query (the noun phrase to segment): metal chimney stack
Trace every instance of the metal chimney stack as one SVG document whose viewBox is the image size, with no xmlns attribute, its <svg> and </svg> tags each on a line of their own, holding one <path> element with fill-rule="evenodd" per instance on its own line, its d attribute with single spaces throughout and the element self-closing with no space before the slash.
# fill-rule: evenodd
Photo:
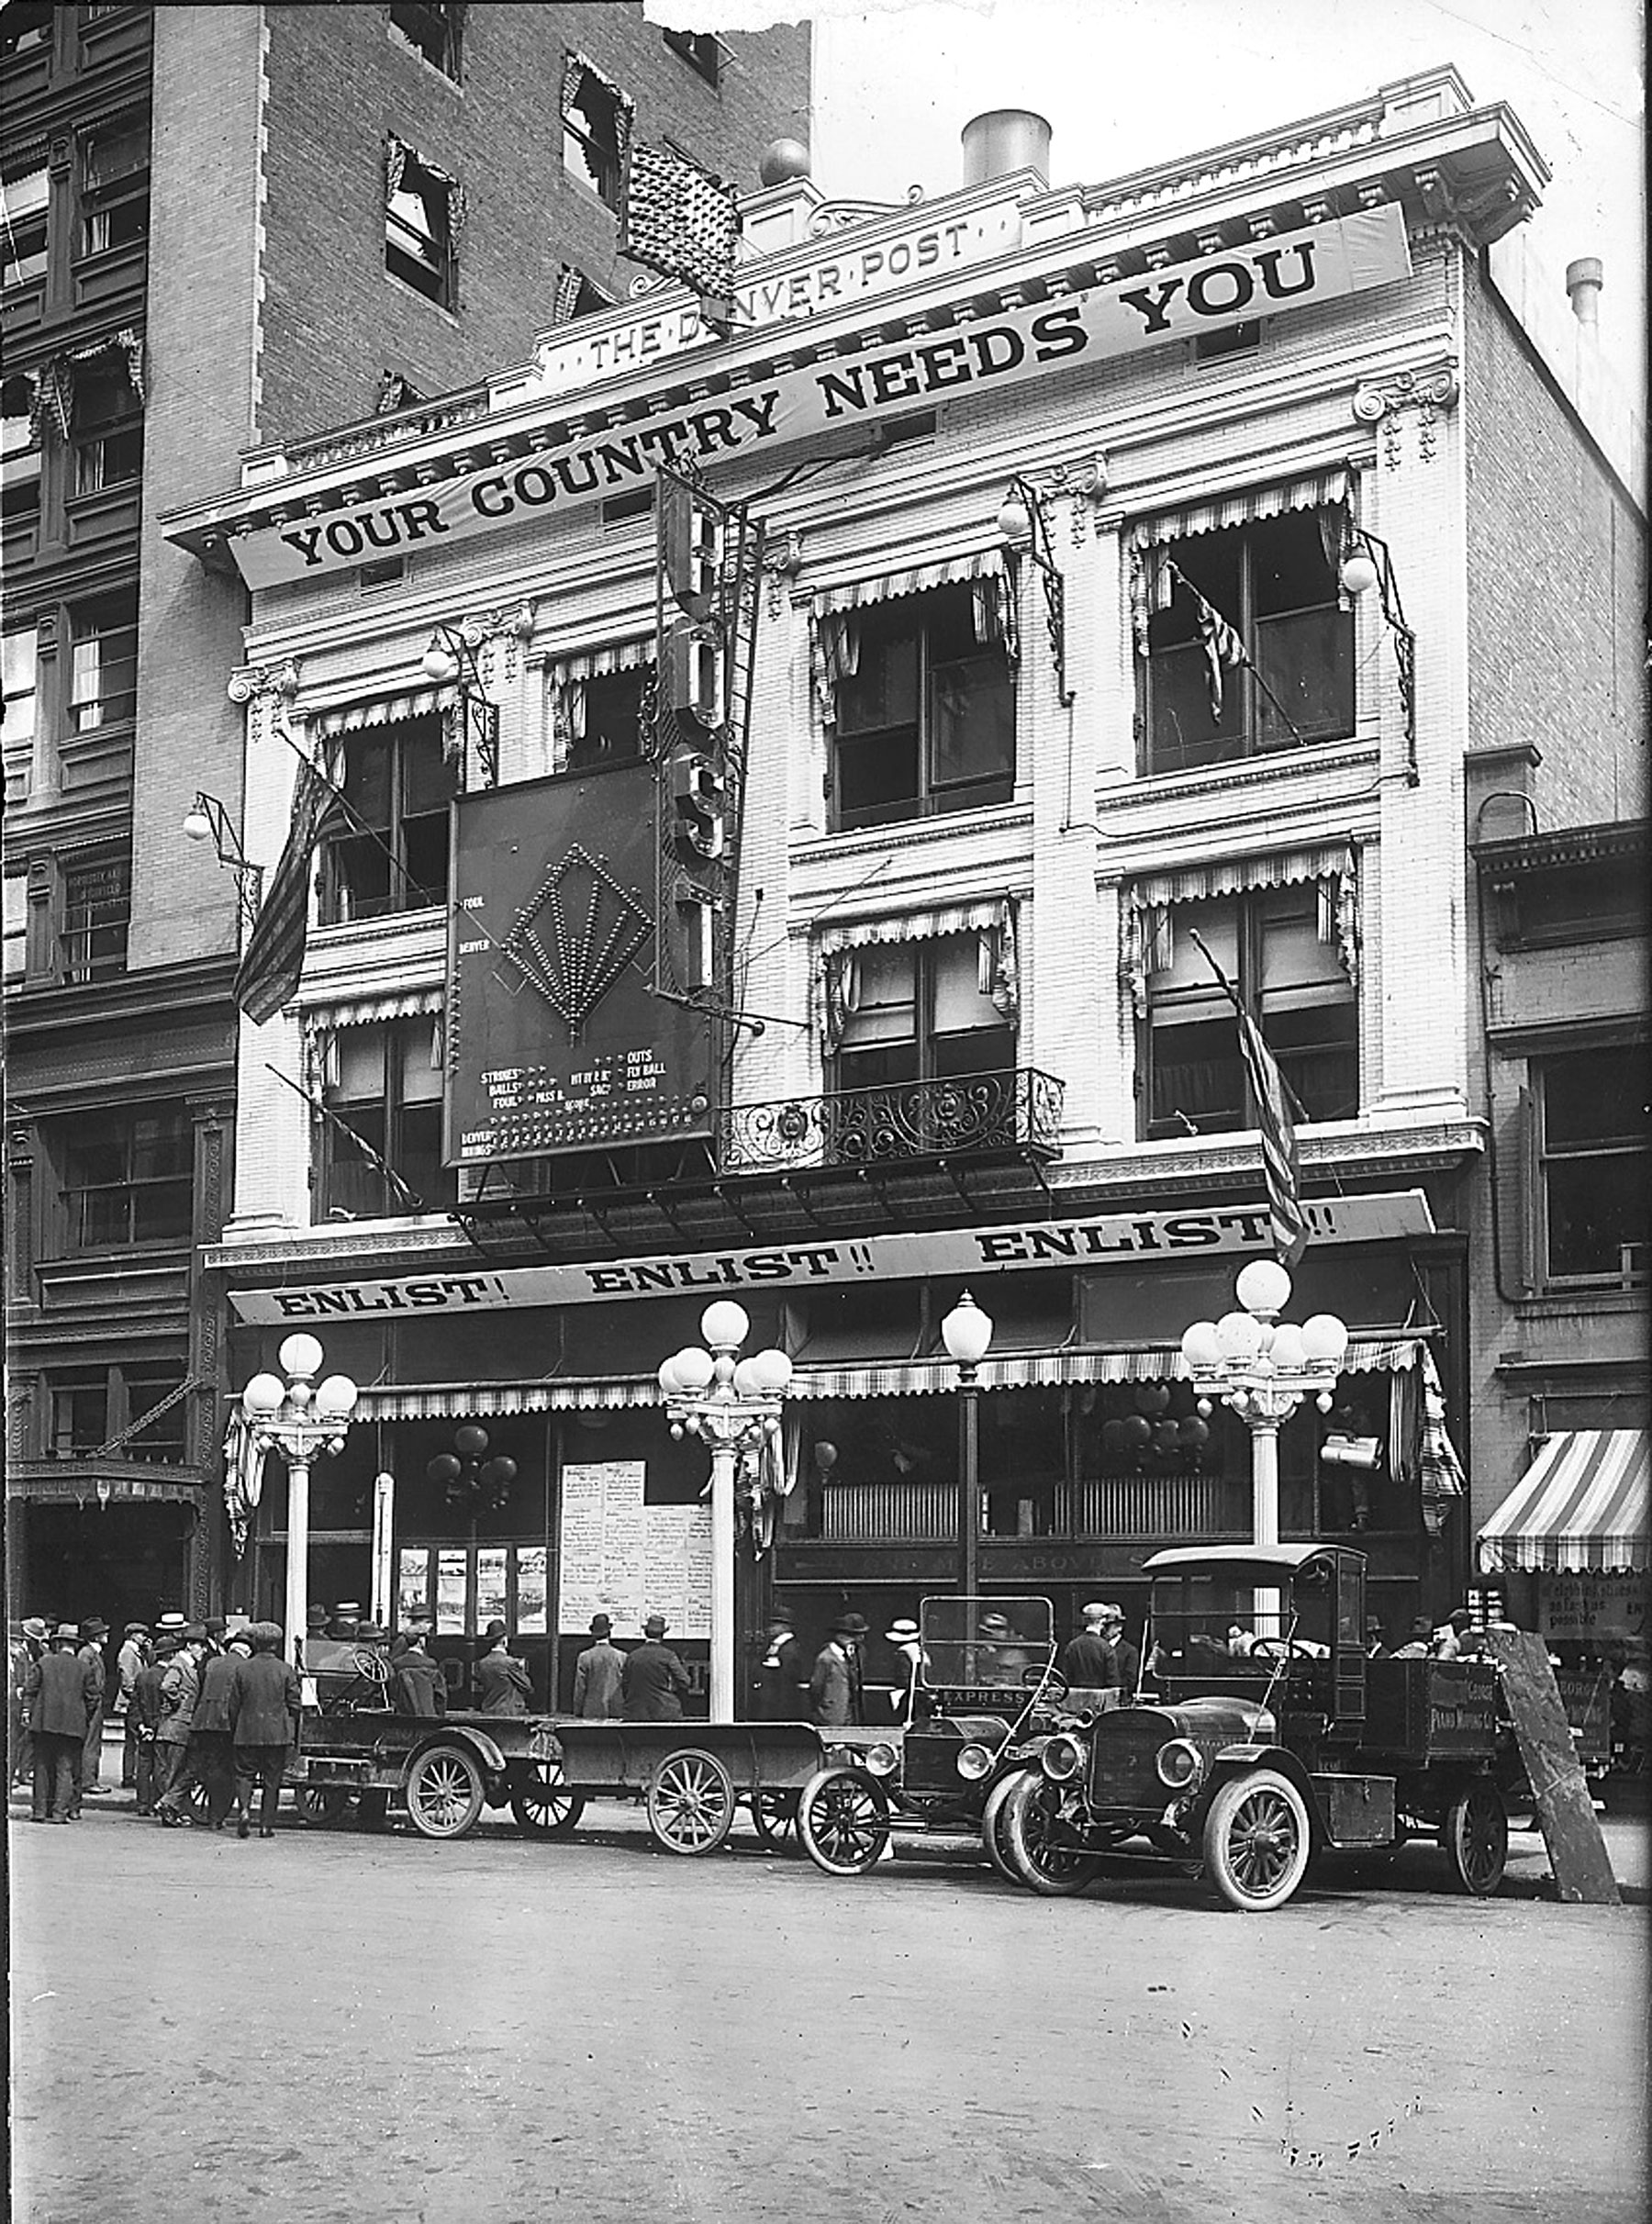
<svg viewBox="0 0 1652 2224">
<path fill-rule="evenodd" d="M 977 116 L 965 125 L 962 133 L 964 186 L 967 187 L 1031 169 L 1047 183 L 1052 128 L 1044 117 L 1022 109 L 998 109 Z"/>
<path fill-rule="evenodd" d="M 1574 314 L 1580 324 L 1592 327 L 1598 323 L 1600 294 L 1603 285 L 1603 269 L 1600 258 L 1589 257 L 1575 260 L 1567 266 L 1565 283 Z"/>
</svg>

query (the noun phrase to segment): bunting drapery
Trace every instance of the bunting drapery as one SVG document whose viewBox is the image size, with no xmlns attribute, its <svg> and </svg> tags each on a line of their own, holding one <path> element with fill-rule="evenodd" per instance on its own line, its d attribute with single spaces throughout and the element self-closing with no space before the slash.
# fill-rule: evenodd
<svg viewBox="0 0 1652 2224">
<path fill-rule="evenodd" d="M 1136 878 L 1122 888 L 1121 978 L 1136 1018 L 1146 1017 L 1148 976 L 1169 968 L 1175 958 L 1174 907 L 1268 888 L 1313 880 L 1318 889 L 1318 932 L 1320 942 L 1334 947 L 1352 986 L 1357 990 L 1360 980 L 1357 858 L 1351 844 L 1277 852 L 1251 857 L 1229 858 Z"/>
</svg>

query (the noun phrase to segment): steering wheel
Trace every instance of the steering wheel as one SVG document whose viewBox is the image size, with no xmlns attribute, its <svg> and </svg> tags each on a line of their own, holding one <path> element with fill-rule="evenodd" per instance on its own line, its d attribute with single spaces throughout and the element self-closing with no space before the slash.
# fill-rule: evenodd
<svg viewBox="0 0 1652 2224">
<path fill-rule="evenodd" d="M 1068 1696 L 1069 1686 L 1066 1678 L 1053 1665 L 1046 1670 L 1030 1662 L 1021 1671 L 1021 1682 L 1023 1689 L 1036 1690 L 1043 1686 L 1052 1702 L 1058 1704 Z"/>
<path fill-rule="evenodd" d="M 1288 1660 L 1312 1660 L 1316 1656 L 1298 1640 L 1267 1637 L 1253 1639 L 1249 1657 L 1277 1661 Z"/>
</svg>

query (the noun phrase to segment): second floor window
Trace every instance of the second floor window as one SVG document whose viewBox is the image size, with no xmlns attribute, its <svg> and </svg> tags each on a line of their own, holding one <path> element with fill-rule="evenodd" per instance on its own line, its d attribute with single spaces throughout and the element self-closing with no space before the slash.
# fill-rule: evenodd
<svg viewBox="0 0 1652 2224">
<path fill-rule="evenodd" d="M 1196 931 L 1250 1011 L 1279 1066 L 1299 1118 L 1320 1122 L 1353 1117 L 1359 1108 L 1356 996 L 1334 947 L 1319 937 L 1319 896 L 1312 884 L 1299 884 L 1213 901 L 1172 906 L 1169 962 L 1148 972 L 1144 1067 L 1145 1133 L 1153 1138 L 1255 1127 L 1257 1112 L 1248 1090 L 1233 1008 L 1192 937 Z"/>
<path fill-rule="evenodd" d="M 66 865 L 62 874 L 60 943 L 62 980 L 74 986 L 119 977 L 126 969 L 130 905 L 130 860 L 123 855 Z"/>
<path fill-rule="evenodd" d="M 1535 1073 L 1541 1194 L 1540 1265 L 1544 1286 L 1626 1287 L 1646 1282 L 1647 1233 L 1645 1202 L 1652 1157 L 1648 1100 L 1652 1070 L 1645 1045 L 1576 1050 L 1544 1061 Z"/>
<path fill-rule="evenodd" d="M 1239 758 L 1264 751 L 1348 737 L 1355 727 L 1354 615 L 1340 608 L 1335 562 L 1341 510 L 1297 511 L 1151 546 L 1138 553 L 1148 575 L 1145 640 L 1138 639 L 1144 771 L 1167 772 Z M 1212 615 L 1230 631 L 1228 652 L 1212 637 Z"/>
<path fill-rule="evenodd" d="M 75 608 L 71 620 L 71 682 L 69 717 L 73 732 L 84 732 L 136 718 L 137 631 L 137 592 L 131 590 Z"/>
<path fill-rule="evenodd" d="M 324 1101 L 388 1165 L 413 1193 L 433 1207 L 452 1201 L 457 1178 L 442 1166 L 442 1068 L 439 1023 L 425 1015 L 382 1025 L 343 1028 L 333 1036 Z M 401 1215 L 410 1209 L 384 1175 L 341 1130 L 328 1122 L 321 1132 L 320 1216 L 371 1218 Z"/>
<path fill-rule="evenodd" d="M 181 1102 L 77 1117 L 64 1141 L 61 1159 L 65 1245 L 71 1253 L 148 1244 L 187 1242 L 192 1228 L 193 1151 L 191 1123 Z"/>
<path fill-rule="evenodd" d="M 1016 1063 L 1016 1031 L 994 1003 L 985 968 L 990 962 L 990 943 L 976 933 L 961 933 L 924 942 L 870 944 L 841 955 L 834 962 L 843 968 L 844 1017 L 832 1075 L 837 1090 L 1010 1071 Z"/>
<path fill-rule="evenodd" d="M 832 768 L 833 824 L 847 829 L 1009 800 L 1013 793 L 1015 768 L 1014 692 L 1005 644 L 981 636 L 977 596 L 961 584 L 825 618 L 819 622 L 842 628 Z"/>
<path fill-rule="evenodd" d="M 449 803 L 459 793 L 459 764 L 444 754 L 441 718 L 433 714 L 353 732 L 347 737 L 340 788 L 360 821 L 360 829 L 331 839 L 324 853 L 322 922 L 337 923 L 446 904 L 450 857 Z"/>
</svg>

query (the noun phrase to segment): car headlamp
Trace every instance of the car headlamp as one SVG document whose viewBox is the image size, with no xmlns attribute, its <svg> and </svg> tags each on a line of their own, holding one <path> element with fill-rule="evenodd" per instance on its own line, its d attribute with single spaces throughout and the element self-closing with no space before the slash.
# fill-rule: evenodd
<svg viewBox="0 0 1652 2224">
<path fill-rule="evenodd" d="M 961 1747 L 956 1757 L 955 1767 L 958 1774 L 964 1781 L 973 1783 L 982 1781 L 994 1766 L 994 1756 L 985 1746 L 972 1743 Z"/>
<path fill-rule="evenodd" d="M 1044 1774 L 1053 1783 L 1066 1783 L 1078 1773 L 1083 1764 L 1084 1751 L 1077 1740 L 1070 1736 L 1060 1734 L 1052 1738 L 1046 1742 L 1041 1756 L 1041 1764 Z"/>
<path fill-rule="evenodd" d="M 876 1743 L 868 1748 L 862 1756 L 864 1766 L 870 1774 L 880 1778 L 893 1775 L 898 1769 L 899 1757 L 896 1749 L 888 1743 Z"/>
<path fill-rule="evenodd" d="M 1198 1749 L 1187 1738 L 1178 1738 L 1167 1743 L 1159 1749 L 1156 1759 L 1157 1774 L 1164 1784 L 1173 1791 L 1185 1791 L 1197 1782 L 1202 1771 L 1203 1763 Z"/>
</svg>

